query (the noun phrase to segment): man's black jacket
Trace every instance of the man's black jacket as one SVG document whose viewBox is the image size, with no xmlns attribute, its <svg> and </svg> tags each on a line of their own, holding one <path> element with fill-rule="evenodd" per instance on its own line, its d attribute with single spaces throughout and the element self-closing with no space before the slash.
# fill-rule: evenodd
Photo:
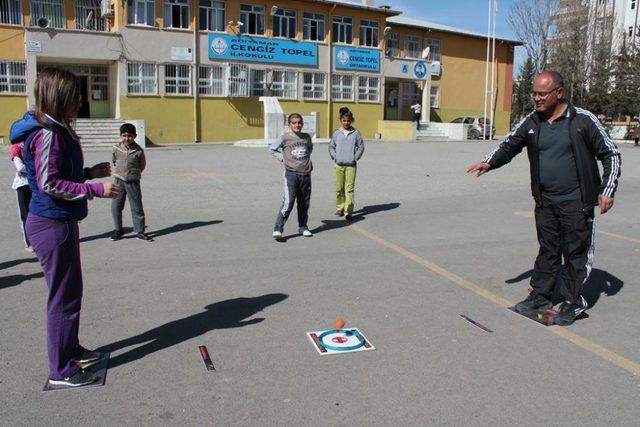
<svg viewBox="0 0 640 427">
<path fill-rule="evenodd" d="M 589 209 L 598 204 L 598 194 L 612 198 L 615 193 L 620 173 L 621 158 L 619 150 L 608 135 L 599 121 L 591 112 L 568 105 L 567 111 L 569 123 L 569 137 L 575 160 L 584 208 Z M 526 146 L 530 164 L 531 186 L 532 194 L 537 205 L 542 204 L 541 191 L 539 183 L 539 147 L 538 142 L 541 119 L 535 110 L 519 123 L 514 131 L 494 150 L 485 157 L 482 161 L 490 164 L 490 169 L 496 169 L 511 161 Z M 596 159 L 601 160 L 603 167 L 603 178 L 601 179 Z"/>
</svg>

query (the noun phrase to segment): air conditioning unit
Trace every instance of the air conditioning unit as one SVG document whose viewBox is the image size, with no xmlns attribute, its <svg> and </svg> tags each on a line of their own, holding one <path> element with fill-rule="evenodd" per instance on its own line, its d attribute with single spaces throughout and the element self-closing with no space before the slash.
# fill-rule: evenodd
<svg viewBox="0 0 640 427">
<path fill-rule="evenodd" d="M 113 12 L 111 7 L 110 0 L 101 0 L 101 13 L 102 17 L 109 18 L 113 16 Z"/>
</svg>

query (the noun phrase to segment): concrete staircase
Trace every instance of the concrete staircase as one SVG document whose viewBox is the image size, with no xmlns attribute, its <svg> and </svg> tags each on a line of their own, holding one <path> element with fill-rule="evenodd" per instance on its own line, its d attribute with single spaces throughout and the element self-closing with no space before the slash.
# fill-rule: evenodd
<svg viewBox="0 0 640 427">
<path fill-rule="evenodd" d="M 118 119 L 77 119 L 75 125 L 75 129 L 80 139 L 82 145 L 90 147 L 109 146 L 117 143 L 120 140 L 119 129 L 124 122 Z"/>
<path fill-rule="evenodd" d="M 450 138 L 435 124 L 425 122 L 421 122 L 420 126 L 420 130 L 416 131 L 416 137 L 415 142 L 429 142 L 446 141 Z"/>
</svg>

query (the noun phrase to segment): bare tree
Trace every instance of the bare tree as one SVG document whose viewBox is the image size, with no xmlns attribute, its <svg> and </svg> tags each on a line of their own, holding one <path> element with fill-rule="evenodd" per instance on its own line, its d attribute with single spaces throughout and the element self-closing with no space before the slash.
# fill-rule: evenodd
<svg viewBox="0 0 640 427">
<path fill-rule="evenodd" d="M 507 16 L 507 20 L 517 38 L 523 42 L 527 53 L 527 56 L 533 60 L 536 72 L 544 71 L 548 61 L 549 53 L 549 41 L 551 37 L 554 25 L 553 16 L 560 8 L 560 0 L 514 0 L 512 7 Z"/>
</svg>

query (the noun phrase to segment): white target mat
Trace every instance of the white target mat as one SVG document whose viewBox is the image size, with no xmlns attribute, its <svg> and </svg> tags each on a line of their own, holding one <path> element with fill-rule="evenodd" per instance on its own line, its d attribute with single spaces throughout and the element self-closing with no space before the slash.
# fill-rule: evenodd
<svg viewBox="0 0 640 427">
<path fill-rule="evenodd" d="M 307 334 L 314 347 L 320 355 L 337 354 L 374 350 L 375 348 L 363 334 L 356 328 L 343 328 L 309 332 Z"/>
</svg>

